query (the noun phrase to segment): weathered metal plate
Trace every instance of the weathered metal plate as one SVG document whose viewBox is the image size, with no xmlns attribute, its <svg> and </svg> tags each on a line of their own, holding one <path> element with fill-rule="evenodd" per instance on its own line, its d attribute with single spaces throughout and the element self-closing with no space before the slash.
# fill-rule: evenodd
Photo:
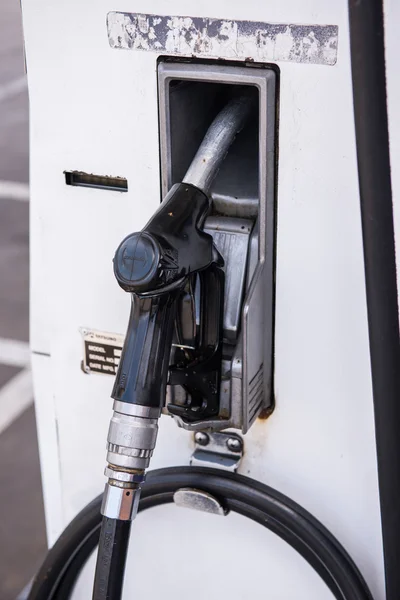
<svg viewBox="0 0 400 600">
<path fill-rule="evenodd" d="M 101 373 L 116 376 L 124 341 L 124 335 L 106 332 L 85 328 L 80 328 L 84 346 L 83 361 L 82 365 L 84 372 L 88 374 L 93 373 Z"/>
<path fill-rule="evenodd" d="M 334 25 L 310 25 L 278 24 L 248 21 L 240 21 L 178 16 L 161 16 L 135 13 L 111 12 L 107 16 L 107 27 L 109 41 L 111 48 L 153 51 L 163 54 L 261 62 L 289 61 L 293 62 L 326 65 L 334 65 L 337 59 L 338 27 Z"/>
</svg>

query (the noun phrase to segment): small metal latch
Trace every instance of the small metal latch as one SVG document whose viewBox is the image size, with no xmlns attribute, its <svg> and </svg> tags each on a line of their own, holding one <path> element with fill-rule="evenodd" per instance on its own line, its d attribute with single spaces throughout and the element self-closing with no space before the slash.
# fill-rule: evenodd
<svg viewBox="0 0 400 600">
<path fill-rule="evenodd" d="M 173 497 L 174 501 L 177 506 L 202 511 L 211 514 L 215 514 L 223 516 L 227 515 L 228 511 L 222 506 L 218 499 L 207 492 L 191 488 L 181 488 L 175 492 Z"/>
<path fill-rule="evenodd" d="M 200 431 L 194 434 L 195 448 L 190 461 L 191 466 L 202 466 L 215 467 L 229 471 L 236 472 L 243 454 L 243 440 L 237 433 L 224 433 L 218 432 L 211 433 Z"/>
</svg>

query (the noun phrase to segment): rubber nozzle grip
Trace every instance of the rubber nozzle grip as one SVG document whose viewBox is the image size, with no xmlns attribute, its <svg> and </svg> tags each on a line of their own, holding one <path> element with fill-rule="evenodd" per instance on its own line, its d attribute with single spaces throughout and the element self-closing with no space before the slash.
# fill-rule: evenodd
<svg viewBox="0 0 400 600">
<path fill-rule="evenodd" d="M 112 393 L 112 398 L 119 401 L 151 407 L 160 408 L 164 406 L 170 354 L 177 298 L 181 288 L 169 292 L 149 297 L 141 297 L 132 293 L 132 305 L 126 337 Z"/>
</svg>

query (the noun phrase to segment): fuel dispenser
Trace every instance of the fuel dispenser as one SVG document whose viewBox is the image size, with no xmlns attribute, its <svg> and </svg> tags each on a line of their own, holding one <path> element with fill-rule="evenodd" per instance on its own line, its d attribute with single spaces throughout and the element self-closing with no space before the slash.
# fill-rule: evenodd
<svg viewBox="0 0 400 600">
<path fill-rule="evenodd" d="M 114 12 L 106 0 L 108 48 L 98 52 L 115 66 L 114 93 L 128 64 L 134 69 L 134 103 L 133 127 L 117 107 L 127 100 L 106 91 L 103 80 L 94 85 L 107 96 L 98 102 L 128 150 L 132 144 L 136 160 L 127 168 L 131 176 L 97 174 L 90 167 L 71 166 L 73 142 L 59 156 L 70 161 L 52 184 L 62 188 L 65 223 L 75 223 L 74 237 L 56 258 L 77 285 L 91 277 L 93 289 L 71 298 L 71 325 L 83 315 L 104 324 L 98 330 L 79 323 L 73 334 L 58 322 L 60 308 L 53 312 L 51 352 L 33 351 L 37 393 L 48 400 L 36 400 L 48 525 L 51 530 L 52 479 L 59 472 L 58 496 L 63 506 L 68 476 L 74 518 L 53 545 L 32 585 L 29 600 L 85 598 L 118 600 L 136 594 L 176 595 L 173 588 L 165 593 L 163 579 L 175 569 L 174 585 L 187 587 L 195 571 L 202 576 L 192 593 L 210 597 L 233 592 L 238 578 L 239 596 L 355 600 L 395 600 L 400 584 L 393 565 L 400 540 L 388 478 L 388 458 L 392 458 L 399 377 L 393 366 L 399 352 L 393 227 L 390 189 L 385 98 L 381 7 L 371 1 L 362 8 L 350 3 L 351 53 L 338 58 L 338 31 L 349 37 L 346 18 L 324 3 L 335 18 L 332 25 L 304 25 L 313 14 L 306 9 L 302 25 L 269 23 L 257 1 L 251 9 L 252 20 L 232 19 L 231 7 L 222 2 L 227 19 Z M 314 193 L 312 182 L 321 191 L 318 166 L 327 181 L 356 179 L 358 163 L 374 399 L 354 382 L 368 380 L 369 366 L 345 377 L 328 366 L 347 334 L 335 307 L 341 300 L 332 286 L 331 314 L 322 317 L 317 303 L 311 311 L 312 293 L 321 294 L 321 284 L 313 279 L 313 268 L 322 278 L 323 262 L 314 252 L 325 253 L 325 260 L 336 260 L 339 239 L 324 240 L 334 226 L 324 212 L 336 219 L 336 192 L 330 192 L 318 219 L 302 206 Z M 268 538 L 270 564 L 293 565 L 305 590 L 294 589 L 289 581 L 254 575 L 252 559 L 239 549 L 235 566 L 224 570 L 222 558 L 206 563 L 213 550 L 199 541 L 198 567 L 181 551 L 179 533 L 157 540 L 166 520 L 176 523 L 187 518 L 189 540 L 197 545 L 191 515 L 196 515 L 222 539 L 230 534 L 218 524 L 237 517 L 239 546 L 250 520 L 275 535 Z M 304 157 L 308 150 L 317 161 L 311 141 L 340 165 L 337 150 L 321 143 L 315 122 L 324 127 L 329 114 L 311 101 L 304 80 L 323 98 L 324 69 L 339 81 L 349 87 L 352 65 L 357 146 L 350 135 L 343 146 L 355 155 L 346 175 L 322 161 L 315 166 Z M 312 339 L 335 348 L 332 354 L 323 345 L 312 355 L 324 374 L 312 373 L 300 352 L 294 360 L 300 362 L 298 394 L 285 389 L 280 365 L 291 353 L 290 345 L 310 350 L 309 341 L 296 337 L 309 326 Z M 50 425 L 48 396 L 41 383 L 45 361 L 52 361 L 54 382 L 64 380 L 64 392 L 54 391 L 58 470 L 48 464 L 44 422 Z M 89 465 L 99 464 L 107 413 L 105 389 L 112 379 L 112 383 L 113 412 L 108 430 L 104 493 L 85 506 L 91 493 Z M 348 266 L 345 260 L 338 271 L 330 264 L 336 283 L 351 285 L 362 310 L 360 262 Z M 342 380 L 360 393 L 346 414 L 340 415 L 350 397 L 338 398 L 335 409 L 319 393 L 342 389 Z M 30 0 L 23 2 L 28 68 L 35 44 Z M 88 408 L 76 402 L 75 413 L 57 400 L 73 389 L 90 397 Z M 81 352 L 80 370 L 67 385 L 61 356 L 75 357 Z M 359 214 L 353 205 L 341 243 L 361 252 L 351 241 Z M 33 232 L 49 206 L 33 199 Z M 150 517 L 141 530 L 141 519 L 174 503 L 174 517 Z M 114 164 L 129 165 L 120 147 L 104 153 Z M 72 265 L 73 245 L 86 251 L 85 263 Z M 356 339 L 348 356 L 353 364 L 367 337 Z M 304 169 L 310 183 L 299 193 L 298 171 Z M 37 171 L 33 141 L 33 193 L 40 188 Z M 100 194 L 108 195 L 95 218 L 93 204 Z M 342 134 L 351 120 L 345 107 L 346 125 L 341 129 L 339 115 L 330 114 Z M 125 336 L 111 332 L 116 322 L 128 324 Z M 114 308 L 129 297 L 131 316 Z M 101 163 L 103 158 L 86 159 L 87 148 L 78 154 L 85 164 Z M 275 6 L 273 14 L 288 15 L 295 5 L 289 1 L 285 10 Z M 70 445 L 77 460 L 70 471 L 66 450 Z M 76 197 L 82 199 L 83 223 L 77 221 Z M 120 210 L 113 201 L 124 196 L 133 200 Z M 259 555 L 262 545 L 256 534 L 249 539 Z M 97 555 L 94 578 L 85 566 Z M 391 241 L 382 255 L 379 234 Z M 54 235 L 42 240 L 42 250 L 52 246 Z M 46 344 L 33 327 L 33 343 Z M 307 235 L 319 241 L 309 253 Z M 33 57 L 33 95 L 35 99 L 36 61 Z M 303 311 L 307 326 L 296 330 Z M 332 342 L 336 325 L 342 331 L 337 342 Z M 295 248 L 310 261 L 297 260 Z M 286 542 L 289 553 L 286 557 L 279 540 Z M 78 116 L 84 132 L 91 126 Z M 133 563 L 137 562 L 135 577 L 129 580 Z M 296 287 L 289 286 L 292 279 L 304 280 Z M 52 207 L 48 224 L 59 213 Z M 88 222 L 100 233 L 87 233 Z M 301 127 L 313 126 L 311 138 Z M 82 8 L 81 23 L 91 14 Z M 125 569 L 129 581 L 123 597 Z M 369 230 L 371 214 L 378 225 Z M 377 201 L 376 183 L 383 189 Z M 317 391 L 313 378 L 323 383 Z M 279 284 L 280 267 L 286 274 Z M 53 294 L 63 302 L 60 289 Z"/>
</svg>

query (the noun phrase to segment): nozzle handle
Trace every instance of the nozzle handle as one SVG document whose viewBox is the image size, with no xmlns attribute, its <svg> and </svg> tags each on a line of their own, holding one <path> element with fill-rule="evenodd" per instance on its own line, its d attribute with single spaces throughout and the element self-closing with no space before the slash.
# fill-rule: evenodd
<svg viewBox="0 0 400 600">
<path fill-rule="evenodd" d="M 162 409 L 165 402 L 166 387 L 177 298 L 181 288 L 169 292 L 149 297 L 142 297 L 132 293 L 132 303 L 130 317 L 124 345 L 112 393 L 112 398 L 118 401 Z"/>
</svg>

